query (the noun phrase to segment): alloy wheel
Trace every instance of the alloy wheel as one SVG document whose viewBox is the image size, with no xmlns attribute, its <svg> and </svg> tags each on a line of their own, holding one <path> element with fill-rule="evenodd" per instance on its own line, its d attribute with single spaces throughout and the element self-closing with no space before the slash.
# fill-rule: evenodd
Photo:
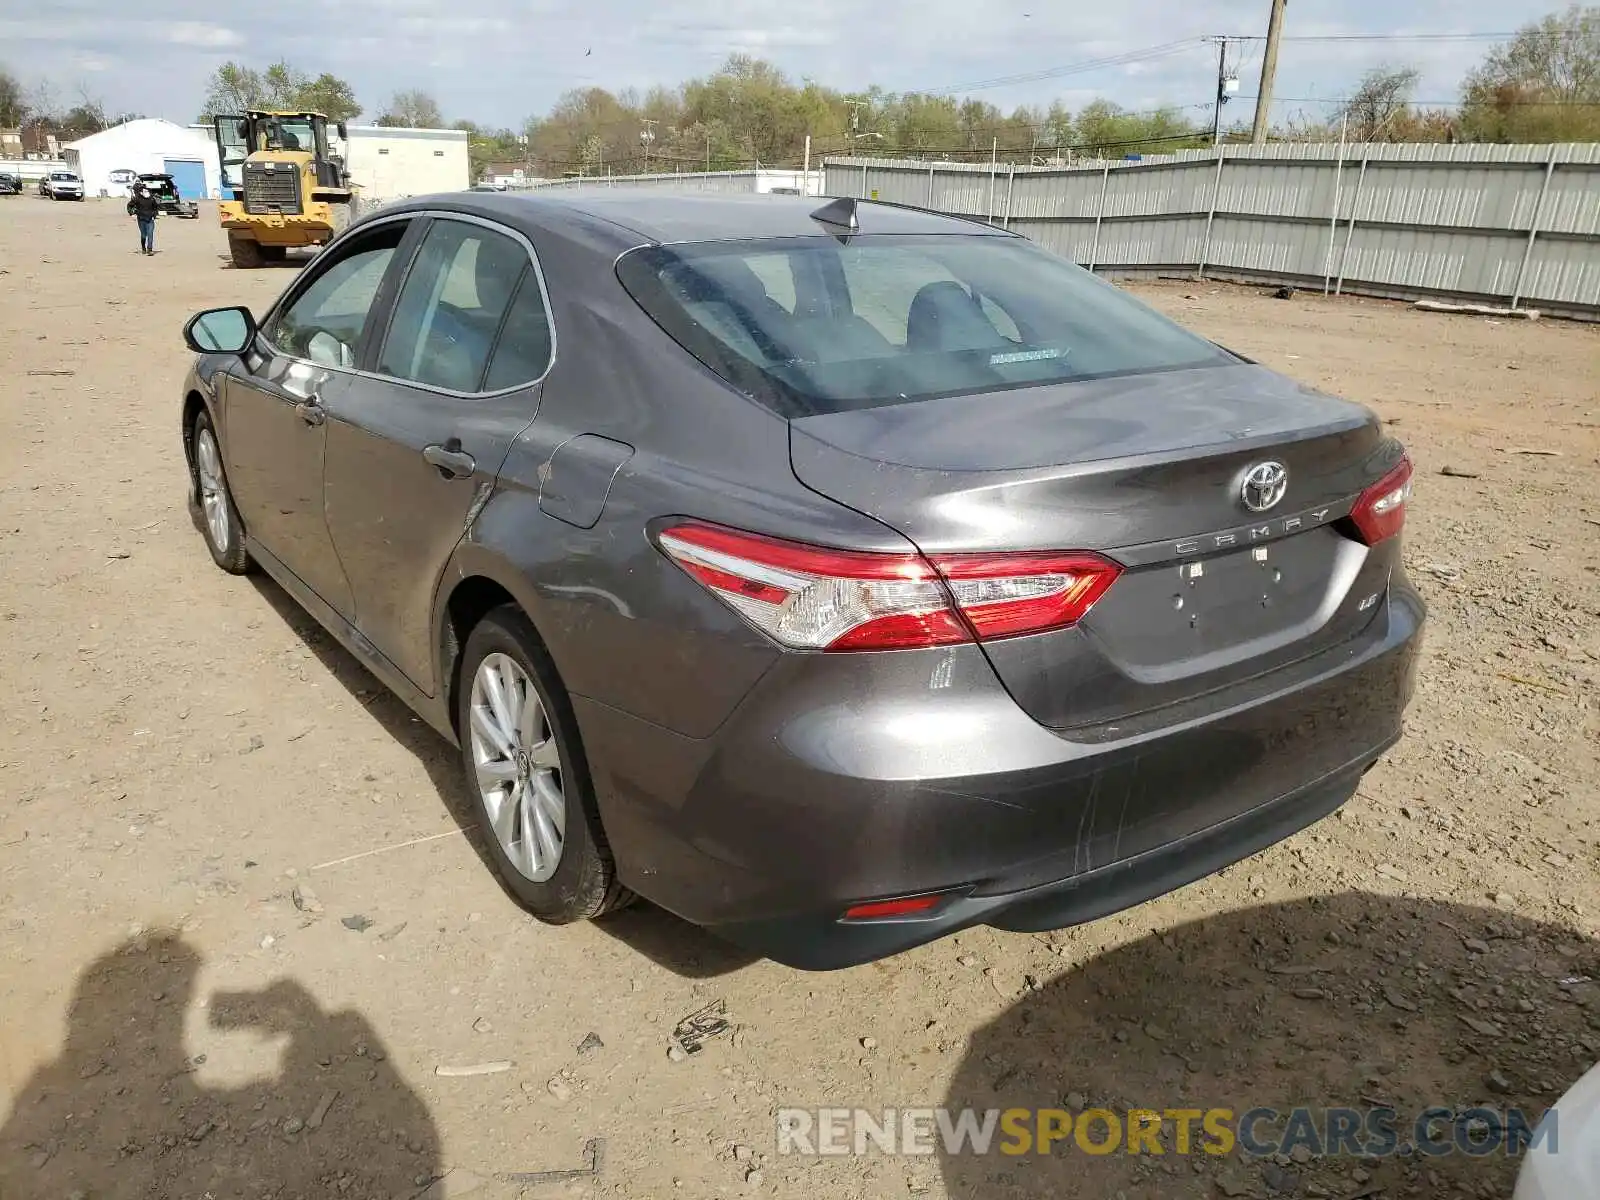
<svg viewBox="0 0 1600 1200">
<path fill-rule="evenodd" d="M 217 445 L 212 430 L 202 427 L 196 440 L 196 462 L 203 512 L 212 541 L 218 553 L 225 554 L 232 546 L 231 523 Z"/>
<path fill-rule="evenodd" d="M 559 750 L 550 721 L 529 674 L 510 656 L 492 652 L 481 661 L 473 678 L 470 704 L 470 749 L 480 797 L 499 845 L 517 872 L 532 882 L 547 882 L 560 864 L 565 835 L 566 809 Z"/>
</svg>

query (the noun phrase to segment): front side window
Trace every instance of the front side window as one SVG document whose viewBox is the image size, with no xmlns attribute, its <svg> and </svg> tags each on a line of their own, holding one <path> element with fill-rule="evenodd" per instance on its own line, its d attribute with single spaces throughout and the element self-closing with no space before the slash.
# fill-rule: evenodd
<svg viewBox="0 0 1600 1200">
<path fill-rule="evenodd" d="M 279 312 L 267 331 L 267 338 L 287 354 L 329 366 L 351 368 L 358 363 L 359 340 L 385 274 L 404 234 L 407 223 L 398 221 L 381 226 L 347 244 L 334 262 L 311 267 L 321 271 Z"/>
<path fill-rule="evenodd" d="M 378 370 L 395 378 L 461 393 L 484 391 L 485 375 L 503 323 L 525 276 L 533 276 L 528 254 L 516 240 L 474 223 L 439 218 L 432 223 L 405 278 L 380 356 Z M 512 382 L 530 382 L 533 376 Z"/>
<path fill-rule="evenodd" d="M 622 284 L 667 333 L 723 378 L 787 417 L 845 411 L 956 394 L 984 393 L 1112 376 L 1228 364 L 1238 360 L 1089 273 L 1020 239 L 981 234 L 919 236 L 866 235 L 840 240 L 827 236 L 650 247 L 629 252 L 617 264 Z"/>
</svg>

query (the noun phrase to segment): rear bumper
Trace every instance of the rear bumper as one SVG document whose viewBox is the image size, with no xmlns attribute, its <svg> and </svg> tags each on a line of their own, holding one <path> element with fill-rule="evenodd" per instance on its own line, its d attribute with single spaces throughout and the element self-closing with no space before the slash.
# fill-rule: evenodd
<svg viewBox="0 0 1600 1200">
<path fill-rule="evenodd" d="M 1033 721 L 1012 701 L 976 647 L 863 656 L 785 655 L 712 739 L 690 740 L 580 697 L 575 700 L 606 827 L 624 882 L 660 905 L 778 961 L 808 969 L 832 969 L 878 958 L 978 923 L 1023 931 L 1056 928 L 1098 918 L 1181 886 L 1286 837 L 1332 811 L 1351 795 L 1361 774 L 1400 736 L 1403 709 L 1411 697 L 1424 617 L 1423 602 L 1397 572 L 1386 602 L 1361 636 L 1318 657 L 1145 720 L 1058 735 Z M 838 917 L 853 902 L 955 888 L 961 893 L 930 918 L 847 924 Z"/>
</svg>

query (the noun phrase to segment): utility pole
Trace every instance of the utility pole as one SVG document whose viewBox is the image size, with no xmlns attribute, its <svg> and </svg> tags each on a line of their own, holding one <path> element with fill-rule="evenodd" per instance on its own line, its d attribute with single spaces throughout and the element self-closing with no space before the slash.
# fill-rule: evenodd
<svg viewBox="0 0 1600 1200">
<path fill-rule="evenodd" d="M 649 161 L 650 147 L 656 136 L 652 128 L 660 122 L 656 119 L 642 119 L 643 128 L 640 134 L 640 138 L 643 146 L 644 164 L 644 173 L 649 174 Z"/>
<path fill-rule="evenodd" d="M 1219 56 L 1217 85 L 1215 99 L 1212 137 L 1213 147 L 1217 146 L 1220 142 L 1222 108 L 1226 98 L 1225 94 L 1227 41 L 1226 37 L 1218 39 L 1219 47 Z"/>
<path fill-rule="evenodd" d="M 1253 145 L 1261 145 L 1265 143 L 1270 120 L 1270 109 L 1277 65 L 1278 52 L 1287 0 L 1272 0 L 1267 37 L 1264 51 L 1251 139 Z"/>
</svg>

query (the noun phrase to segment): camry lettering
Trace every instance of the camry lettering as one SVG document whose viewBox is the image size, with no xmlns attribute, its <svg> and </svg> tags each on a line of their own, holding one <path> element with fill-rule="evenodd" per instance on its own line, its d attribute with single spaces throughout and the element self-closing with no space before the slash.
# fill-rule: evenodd
<svg viewBox="0 0 1600 1200">
<path fill-rule="evenodd" d="M 1334 509 L 1326 507 L 1271 522 L 1182 540 L 1171 544 L 1172 554 L 1183 556 L 1236 546 L 1245 541 L 1253 543 L 1282 537 L 1292 533 L 1326 523 Z"/>
</svg>

